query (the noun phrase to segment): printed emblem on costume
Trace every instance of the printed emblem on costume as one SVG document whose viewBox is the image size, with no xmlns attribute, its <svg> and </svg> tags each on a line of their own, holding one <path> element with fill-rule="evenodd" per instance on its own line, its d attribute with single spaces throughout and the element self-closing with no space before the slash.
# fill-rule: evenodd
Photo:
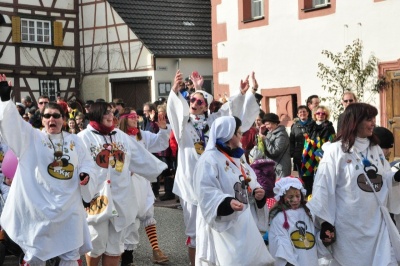
<svg viewBox="0 0 400 266">
<path fill-rule="evenodd" d="M 239 201 L 244 204 L 248 204 L 248 198 L 247 193 L 248 189 L 248 185 L 251 180 L 250 178 L 245 179 L 242 174 L 239 177 L 240 182 L 236 182 L 233 187 L 235 192 L 235 198 Z"/>
<path fill-rule="evenodd" d="M 365 166 L 363 170 L 367 173 L 368 177 L 372 184 L 376 192 L 379 192 L 381 189 L 383 184 L 383 180 L 381 175 L 377 174 L 377 168 L 376 166 L 372 164 L 371 166 Z M 364 173 L 363 173 L 359 175 L 357 179 L 357 183 L 361 190 L 365 191 L 366 192 L 373 192 L 372 188 L 371 187 L 368 183 L 367 181 Z"/>
<path fill-rule="evenodd" d="M 307 231 L 307 226 L 304 221 L 300 221 L 296 222 L 296 227 L 298 230 L 292 232 L 290 236 L 294 246 L 299 249 L 305 249 L 307 250 L 313 248 L 315 244 L 315 236 Z"/>
<path fill-rule="evenodd" d="M 204 151 L 205 150 L 204 147 L 204 142 L 202 141 L 197 141 L 199 142 L 195 142 L 194 145 L 196 151 L 198 155 L 201 155 Z"/>
<path fill-rule="evenodd" d="M 69 153 L 69 152 L 68 148 L 64 147 L 64 138 L 60 143 L 56 144 L 55 144 L 49 139 L 51 144 L 47 144 L 49 147 L 54 149 L 54 155 L 53 153 L 54 158 L 53 162 L 48 165 L 48 171 L 49 175 L 57 179 L 66 180 L 70 180 L 73 176 L 74 170 L 74 166 L 69 162 L 70 158 L 70 156 L 64 153 Z M 69 146 L 72 147 L 71 151 L 75 145 L 73 141 L 71 141 Z"/>
<path fill-rule="evenodd" d="M 91 149 L 93 155 L 94 152 L 94 156 L 96 164 L 102 168 L 107 168 L 110 166 L 116 170 L 116 171 L 121 172 L 123 168 L 125 159 L 125 152 L 123 151 L 123 147 L 115 143 L 107 143 L 102 145 L 102 148 L 97 148 Z"/>
<path fill-rule="evenodd" d="M 96 194 L 94 198 L 91 200 L 90 205 L 87 210 L 87 213 L 90 215 L 97 215 L 101 213 L 106 210 L 107 204 L 108 206 L 109 201 L 108 197 L 106 195 L 102 195 Z"/>
</svg>

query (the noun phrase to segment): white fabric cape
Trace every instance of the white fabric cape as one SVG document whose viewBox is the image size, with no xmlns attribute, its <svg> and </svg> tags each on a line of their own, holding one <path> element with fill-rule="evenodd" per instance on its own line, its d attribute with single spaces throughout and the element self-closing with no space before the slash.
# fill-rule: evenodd
<svg viewBox="0 0 400 266">
<path fill-rule="evenodd" d="M 193 190 L 193 170 L 199 157 L 195 149 L 194 144 L 196 142 L 197 134 L 191 123 L 188 123 L 189 117 L 189 106 L 185 98 L 179 93 L 177 96 L 172 90 L 168 97 L 167 113 L 173 131 L 178 144 L 178 165 L 175 177 L 173 192 L 187 202 L 193 205 L 197 205 Z M 239 94 L 231 97 L 227 103 L 225 103 L 217 113 L 210 114 L 206 123 L 211 127 L 212 123 L 217 117 L 229 115 L 236 116 L 242 121 L 242 132 L 246 132 L 252 125 L 260 110 L 254 95 L 249 91 L 244 95 Z"/>
<path fill-rule="evenodd" d="M 341 148 L 342 142 L 335 142 L 324 148 L 324 156 L 320 162 L 313 186 L 313 196 L 307 205 L 315 219 L 317 228 L 325 220 L 336 227 L 336 242 L 331 245 L 332 254 L 334 259 L 331 265 L 364 265 L 379 266 L 388 265 L 394 261 L 391 255 L 391 245 L 387 228 L 382 216 L 377 200 L 373 192 L 366 192 L 359 187 L 366 184 L 356 182 L 358 178 L 362 173 L 363 165 L 352 153 L 344 153 Z M 387 204 L 389 192 L 392 188 L 393 176 L 389 164 L 385 159 L 379 145 L 369 147 L 369 159 L 378 168 L 378 174 L 382 176 L 383 184 L 377 194 L 383 204 Z M 366 150 L 361 151 L 355 151 L 360 158 L 360 152 L 366 155 Z"/>
<path fill-rule="evenodd" d="M 48 171 L 48 167 L 54 160 L 54 151 L 47 134 L 36 129 L 22 119 L 12 102 L 0 102 L 0 129 L 4 140 L 13 151 L 19 161 L 7 201 L 1 217 L 1 224 L 10 237 L 14 241 L 26 252 L 44 261 L 75 249 L 80 249 L 80 253 L 84 254 L 92 249 L 89 231 L 86 221 L 86 215 L 82 203 L 82 197 L 89 200 L 95 192 L 96 185 L 94 164 L 82 141 L 75 135 L 63 131 L 64 141 L 64 155 L 69 156 L 69 163 L 73 165 L 74 169 L 72 178 L 65 180 L 52 177 Z M 80 186 L 79 173 L 88 173 L 90 177 L 89 183 L 85 186 Z"/>
<path fill-rule="evenodd" d="M 220 152 L 215 148 L 203 153 L 198 162 L 194 171 L 194 187 L 195 195 L 198 201 L 196 225 L 197 234 L 196 247 L 196 265 L 265 265 L 274 261 L 270 254 L 254 221 L 248 204 L 243 205 L 245 206 L 244 211 L 236 211 L 232 214 L 227 216 L 217 216 L 217 209 L 221 202 L 227 197 L 235 197 L 234 184 L 238 182 L 241 171 Z M 256 175 L 248 164 L 244 164 L 246 173 L 251 177 L 250 187 L 253 189 L 261 186 L 256 182 Z M 236 164 L 240 165 L 240 159 L 234 159 Z"/>
<path fill-rule="evenodd" d="M 119 232 L 134 222 L 138 209 L 137 201 L 132 182 L 131 172 L 141 175 L 150 181 L 155 181 L 157 177 L 163 170 L 167 168 L 166 164 L 162 162 L 149 152 L 140 144 L 125 133 L 118 129 L 115 129 L 116 134 L 112 135 L 112 140 L 107 136 L 95 134 L 92 127 L 89 124 L 86 129 L 78 134 L 85 144 L 87 149 L 91 151 L 92 158 L 96 163 L 97 168 L 96 179 L 99 185 L 96 191 L 100 191 L 102 183 L 109 177 L 111 181 L 111 186 L 113 201 L 119 216 L 110 219 L 118 233 Z M 108 164 L 107 169 L 103 163 L 101 167 L 98 163 L 100 154 L 105 151 L 104 145 L 106 144 L 105 138 L 107 139 L 107 143 L 111 145 L 124 155 L 117 159 L 122 160 L 122 168 L 118 168 Z"/>
</svg>

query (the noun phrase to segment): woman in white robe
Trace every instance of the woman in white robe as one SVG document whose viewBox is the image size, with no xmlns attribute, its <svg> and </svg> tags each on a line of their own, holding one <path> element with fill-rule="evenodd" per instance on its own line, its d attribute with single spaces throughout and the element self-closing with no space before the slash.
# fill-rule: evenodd
<svg viewBox="0 0 400 266">
<path fill-rule="evenodd" d="M 377 198 L 386 206 L 393 182 L 400 181 L 400 172 L 393 173 L 378 143 L 377 137 L 372 133 L 375 126 L 375 118 L 378 113 L 376 107 L 363 103 L 353 103 L 346 108 L 343 121 L 347 123 L 334 143 L 324 146 L 324 154 L 315 177 L 313 189 L 313 196 L 307 205 L 315 219 L 316 227 L 321 229 L 320 239 L 331 249 L 333 259 L 330 265 L 365 265 L 378 266 L 397 265 L 395 255 L 395 251 L 392 247 L 387 224 L 383 218 Z M 365 170 L 371 183 L 372 188 L 364 175 Z M 392 237 L 399 237 L 398 234 Z"/>
<path fill-rule="evenodd" d="M 154 181 L 157 177 L 168 166 L 150 153 L 141 145 L 119 129 L 114 129 L 114 118 L 110 104 L 102 102 L 91 104 L 89 115 L 90 122 L 85 130 L 81 131 L 78 135 L 84 142 L 87 150 L 89 150 L 96 164 L 96 179 L 98 186 L 96 191 L 100 191 L 103 185 L 106 180 L 111 180 L 111 194 L 113 204 L 118 215 L 111 217 L 104 221 L 89 221 L 93 250 L 86 254 L 86 260 L 89 266 L 97 266 L 101 258 L 103 265 L 117 266 L 119 263 L 120 256 L 124 250 L 124 229 L 134 222 L 139 209 L 135 197 L 135 192 L 132 181 L 131 172 L 137 173 L 150 181 Z"/>
<path fill-rule="evenodd" d="M 44 131 L 39 131 L 22 119 L 9 95 L 11 89 L 2 75 L 0 85 L 0 129 L 2 137 L 19 161 L 10 191 L 1 218 L 1 224 L 11 239 L 21 247 L 25 254 L 24 260 L 31 265 L 45 265 L 45 261 L 57 256 L 61 259 L 60 265 L 78 265 L 77 261 L 81 255 L 92 249 L 86 215 L 82 203 L 82 198 L 89 201 L 95 191 L 95 166 L 90 156 L 82 142 L 77 136 L 62 131 L 64 113 L 61 107 L 55 103 L 51 103 L 44 108 L 41 114 Z"/>
<path fill-rule="evenodd" d="M 234 115 L 241 119 L 244 132 L 250 128 L 259 112 L 259 106 L 253 93 L 249 89 L 249 84 L 248 79 L 241 83 L 241 90 L 239 94 L 230 98 L 228 102 L 223 105 L 218 112 L 206 116 L 208 107 L 213 100 L 213 96 L 204 91 L 198 90 L 192 94 L 189 106 L 186 100 L 179 91 L 179 85 L 183 79 L 180 71 L 178 70 L 175 77 L 174 84 L 169 95 L 167 107 L 167 114 L 173 131 L 178 144 L 178 150 L 177 167 L 173 189 L 173 193 L 179 196 L 183 210 L 185 226 L 185 233 L 188 238 L 186 242 L 189 249 L 189 258 L 193 265 L 196 245 L 196 225 L 197 201 L 194 196 L 193 187 L 193 170 L 200 156 L 204 151 L 208 140 L 207 131 L 217 117 L 229 115 Z M 191 79 L 196 86 L 201 82 L 201 77 L 195 76 L 193 72 Z"/>
<path fill-rule="evenodd" d="M 156 221 L 154 217 L 154 208 L 155 196 L 152 189 L 151 184 L 147 179 L 135 173 L 132 173 L 132 180 L 139 208 L 136 220 L 129 226 L 125 229 L 124 252 L 121 257 L 121 266 L 130 265 L 133 261 L 133 256 L 132 252 L 136 249 L 139 242 L 139 230 L 140 224 L 145 228 L 149 241 L 153 249 L 153 263 L 165 263 L 169 261 L 168 257 L 161 250 L 158 245 L 158 238 L 156 228 Z M 150 152 L 155 153 L 165 150 L 169 147 L 170 128 L 167 124 L 165 115 L 159 113 L 157 123 L 159 129 L 158 133 L 153 133 L 149 131 L 140 130 L 138 126 L 138 116 L 135 110 L 127 107 L 120 113 L 119 122 L 119 128 L 140 144 Z"/>
<path fill-rule="evenodd" d="M 197 215 L 197 234 L 196 265 L 248 266 L 267 265 L 273 262 L 273 259 L 268 251 L 251 213 L 249 200 L 254 200 L 258 208 L 266 208 L 265 192 L 257 182 L 256 176 L 252 169 L 245 161 L 244 151 L 240 148 L 241 130 L 239 118 L 229 116 L 224 116 L 216 119 L 212 126 L 209 134 L 210 138 L 205 151 L 197 163 L 193 174 L 194 184 L 194 195 L 198 202 Z"/>
</svg>

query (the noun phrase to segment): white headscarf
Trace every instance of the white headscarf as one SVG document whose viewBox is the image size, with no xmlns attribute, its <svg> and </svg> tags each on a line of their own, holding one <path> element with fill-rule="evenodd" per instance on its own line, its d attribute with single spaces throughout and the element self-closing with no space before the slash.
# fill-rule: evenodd
<svg viewBox="0 0 400 266">
<path fill-rule="evenodd" d="M 193 94 L 197 93 L 201 93 L 206 101 L 207 101 L 207 106 L 211 106 L 210 105 L 213 101 L 213 96 L 209 93 L 203 90 L 196 90 Z"/>
<path fill-rule="evenodd" d="M 209 138 L 205 151 L 209 150 L 214 148 L 216 144 L 217 139 L 218 140 L 224 143 L 228 141 L 233 137 L 235 130 L 236 125 L 235 118 L 232 116 L 224 116 L 217 118 L 213 123 L 209 132 Z"/>
<path fill-rule="evenodd" d="M 289 177 L 283 177 L 277 180 L 273 189 L 273 190 L 275 194 L 275 200 L 279 201 L 282 196 L 286 194 L 286 191 L 290 189 L 291 187 L 295 188 L 299 190 L 303 193 L 304 197 L 306 195 L 306 191 L 303 186 L 303 185 L 299 179 L 299 178 L 291 176 L 287 176 Z"/>
</svg>

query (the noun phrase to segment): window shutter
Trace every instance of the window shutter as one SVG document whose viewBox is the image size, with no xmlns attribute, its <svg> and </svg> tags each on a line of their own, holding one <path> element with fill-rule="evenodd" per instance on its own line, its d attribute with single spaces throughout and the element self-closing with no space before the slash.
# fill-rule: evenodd
<svg viewBox="0 0 400 266">
<path fill-rule="evenodd" d="M 54 24 L 54 46 L 63 46 L 63 27 L 62 22 L 55 21 Z"/>
<path fill-rule="evenodd" d="M 251 7 L 252 9 L 252 3 L 251 5 L 252 0 L 242 0 L 243 2 L 243 20 L 246 21 L 253 19 L 252 18 L 252 11 Z"/>
<path fill-rule="evenodd" d="M 14 16 L 12 16 L 12 21 L 11 19 L 12 25 L 12 42 L 15 43 L 21 43 L 21 21 L 20 17 Z"/>
</svg>

